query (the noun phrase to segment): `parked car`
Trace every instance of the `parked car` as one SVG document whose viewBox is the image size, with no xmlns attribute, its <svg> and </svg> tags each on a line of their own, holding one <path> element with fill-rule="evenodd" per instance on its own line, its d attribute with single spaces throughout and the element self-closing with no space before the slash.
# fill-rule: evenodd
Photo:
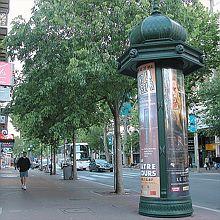
<svg viewBox="0 0 220 220">
<path fill-rule="evenodd" d="M 108 171 L 113 172 L 113 168 L 112 164 L 108 163 L 106 160 L 100 159 L 95 159 L 97 160 L 92 160 L 89 165 L 89 170 L 90 172 L 95 171 L 100 172 L 104 171 Z"/>
<path fill-rule="evenodd" d="M 31 164 L 31 168 L 34 169 L 41 167 L 40 166 L 40 165 L 39 161 L 35 160 L 37 161 L 33 161 Z"/>
<path fill-rule="evenodd" d="M 91 162 L 90 158 L 86 158 L 84 159 L 80 159 L 76 161 L 77 170 L 82 170 L 80 171 L 84 170 L 88 170 L 89 166 Z"/>
<path fill-rule="evenodd" d="M 213 165 L 215 169 L 216 169 L 220 168 L 220 157 L 216 157 L 214 158 L 213 159 Z"/>
</svg>

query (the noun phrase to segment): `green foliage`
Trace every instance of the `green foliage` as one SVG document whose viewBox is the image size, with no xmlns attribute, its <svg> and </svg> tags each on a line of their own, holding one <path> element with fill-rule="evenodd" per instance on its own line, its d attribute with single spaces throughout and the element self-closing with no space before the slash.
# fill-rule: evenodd
<svg viewBox="0 0 220 220">
<path fill-rule="evenodd" d="M 98 153 L 99 151 L 103 152 L 104 148 L 103 141 L 103 128 L 101 127 L 96 126 L 92 126 L 87 130 L 82 130 L 78 132 L 78 142 L 87 142 L 90 148 L 90 150 L 94 151 Z"/>
<path fill-rule="evenodd" d="M 139 133 L 136 131 L 132 132 L 127 138 L 127 140 L 125 146 L 124 153 L 125 151 L 126 156 L 130 156 L 131 154 L 131 150 L 132 148 L 132 153 L 136 152 L 140 152 L 139 139 Z"/>
<path fill-rule="evenodd" d="M 127 94 L 136 92 L 136 80 L 128 77 L 122 76 L 117 73 L 116 59 L 129 47 L 128 37 L 132 28 L 150 14 L 150 8 L 149 1 L 121 0 L 105 0 L 101 1 L 97 0 L 38 0 L 32 14 L 31 18 L 27 23 L 21 16 L 14 20 L 12 29 L 5 41 L 10 57 L 24 62 L 24 67 L 20 82 L 15 89 L 11 109 L 16 126 L 27 136 L 40 139 L 44 143 L 53 143 L 60 138 L 71 138 L 74 130 L 81 128 L 87 128 L 95 124 L 99 124 L 109 119 L 106 115 L 106 102 L 115 118 L 119 114 L 121 106 Z M 206 61 L 204 69 L 186 78 L 186 89 L 190 103 L 195 100 L 193 88 L 207 76 L 211 73 L 211 69 L 216 67 L 220 57 L 218 44 L 219 40 L 218 14 L 211 14 L 199 3 L 188 4 L 181 0 L 166 0 L 161 3 L 162 12 L 182 24 L 188 31 L 188 43 L 202 50 L 206 56 Z"/>
<path fill-rule="evenodd" d="M 39 138 L 42 142 L 52 144 L 58 140 L 60 136 L 71 136 L 74 130 L 80 128 L 89 126 L 95 122 L 99 121 L 99 115 L 95 103 L 86 95 L 82 97 L 83 91 L 86 91 L 85 87 L 81 86 L 81 81 L 74 79 L 72 73 L 67 70 L 68 66 L 73 55 L 73 36 L 75 31 L 72 23 L 73 13 L 67 5 L 65 11 L 61 6 L 61 1 L 39 1 L 30 20 L 26 24 L 21 17 L 15 21 L 11 32 L 6 40 L 6 44 L 9 50 L 9 55 L 13 58 L 17 57 L 19 60 L 24 61 L 23 79 L 15 89 L 11 106 L 11 111 L 15 118 L 17 127 L 22 131 L 23 135 L 35 138 Z M 90 114 L 94 114 L 93 117 L 86 117 Z"/>
<path fill-rule="evenodd" d="M 210 127 L 210 132 L 214 135 L 220 136 L 220 69 L 219 67 L 216 71 L 214 76 L 209 80 L 201 84 L 201 86 L 199 92 L 200 100 L 203 105 L 202 107 L 205 107 L 201 110 L 200 115 L 202 113 L 205 124 Z"/>
<path fill-rule="evenodd" d="M 40 156 L 41 151 L 40 144 L 38 140 L 30 139 L 32 140 L 16 137 L 15 138 L 15 142 L 14 144 L 13 153 L 15 157 L 19 157 L 21 156 L 23 151 L 29 152 L 30 151 L 31 151 L 31 155 L 35 157 Z M 43 154 L 45 154 L 45 147 L 43 144 L 42 148 L 43 150 Z"/>
</svg>

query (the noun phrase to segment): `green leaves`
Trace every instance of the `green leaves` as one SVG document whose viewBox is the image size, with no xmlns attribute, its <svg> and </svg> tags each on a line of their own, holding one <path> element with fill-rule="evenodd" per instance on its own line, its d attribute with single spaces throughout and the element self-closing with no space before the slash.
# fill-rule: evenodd
<svg viewBox="0 0 220 220">
<path fill-rule="evenodd" d="M 202 103 L 202 107 L 200 111 L 200 115 L 201 114 L 204 121 L 211 129 L 212 134 L 220 136 L 220 69 L 218 68 L 215 72 L 215 73 L 211 79 L 205 82 L 200 85 L 199 93 L 200 99 L 200 103 Z"/>
<path fill-rule="evenodd" d="M 150 8 L 149 1 L 106 0 L 102 1 L 96 0 L 38 0 L 34 9 L 32 16 L 28 22 L 19 17 L 13 22 L 13 27 L 5 41 L 9 54 L 12 59 L 17 57 L 20 61 L 24 61 L 23 82 L 15 88 L 11 110 L 17 119 L 17 126 L 28 135 L 32 135 L 48 141 L 52 137 L 57 139 L 60 132 L 70 136 L 74 129 L 86 128 L 94 124 L 98 124 L 109 117 L 103 117 L 107 109 L 102 107 L 104 102 L 108 104 L 113 113 L 118 112 L 127 93 L 136 94 L 136 83 L 135 79 L 119 75 L 117 71 L 116 60 L 129 45 L 128 37 L 131 29 L 143 19 L 150 14 Z M 187 29 L 189 34 L 188 42 L 202 50 L 207 56 L 205 69 L 185 79 L 187 83 L 186 89 L 192 100 L 193 88 L 199 82 L 203 81 L 205 76 L 210 73 L 212 68 L 216 66 L 219 60 L 219 49 L 218 45 L 219 39 L 218 15 L 208 13 L 200 3 L 186 4 L 181 1 L 166 0 L 161 5 L 161 10 L 167 15 L 178 21 Z"/>
</svg>

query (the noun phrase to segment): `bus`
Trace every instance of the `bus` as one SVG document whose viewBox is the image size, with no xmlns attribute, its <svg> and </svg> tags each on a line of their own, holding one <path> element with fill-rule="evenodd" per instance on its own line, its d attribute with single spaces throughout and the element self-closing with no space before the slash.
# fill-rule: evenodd
<svg viewBox="0 0 220 220">
<path fill-rule="evenodd" d="M 90 150 L 88 144 L 89 143 L 77 143 L 75 144 L 76 146 L 76 162 L 77 170 L 86 170 L 86 169 L 88 170 L 90 162 Z"/>
<path fill-rule="evenodd" d="M 84 170 L 88 169 L 90 161 L 90 150 L 88 144 L 88 143 L 76 143 L 76 162 L 77 170 Z M 64 145 L 59 146 L 58 150 L 59 152 L 57 155 L 58 161 L 58 165 L 62 168 L 64 164 L 70 165 L 71 163 L 71 157 L 70 157 L 72 145 L 71 143 L 65 145 L 65 154 L 64 151 Z"/>
</svg>

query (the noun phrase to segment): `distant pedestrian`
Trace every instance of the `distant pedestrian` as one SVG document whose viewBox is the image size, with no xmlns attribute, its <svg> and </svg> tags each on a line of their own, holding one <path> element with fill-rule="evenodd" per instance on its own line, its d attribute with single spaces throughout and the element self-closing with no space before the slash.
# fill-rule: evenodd
<svg viewBox="0 0 220 220">
<path fill-rule="evenodd" d="M 190 154 L 189 157 L 189 167 L 192 168 L 192 158 Z"/>
<path fill-rule="evenodd" d="M 14 167 L 16 171 L 17 165 L 17 158 L 14 158 Z"/>
<path fill-rule="evenodd" d="M 205 170 L 209 169 L 210 170 L 209 158 L 207 156 L 205 159 L 205 163 L 204 167 L 207 169 Z"/>
<path fill-rule="evenodd" d="M 213 166 L 213 162 L 212 155 L 209 156 L 209 160 L 210 170 Z"/>
<path fill-rule="evenodd" d="M 22 157 L 18 159 L 17 163 L 17 167 L 20 173 L 21 182 L 22 186 L 22 189 L 26 190 L 26 179 L 28 176 L 28 170 L 30 169 L 31 165 L 29 158 L 27 158 L 27 153 L 25 152 L 23 152 L 23 156 Z"/>
</svg>

